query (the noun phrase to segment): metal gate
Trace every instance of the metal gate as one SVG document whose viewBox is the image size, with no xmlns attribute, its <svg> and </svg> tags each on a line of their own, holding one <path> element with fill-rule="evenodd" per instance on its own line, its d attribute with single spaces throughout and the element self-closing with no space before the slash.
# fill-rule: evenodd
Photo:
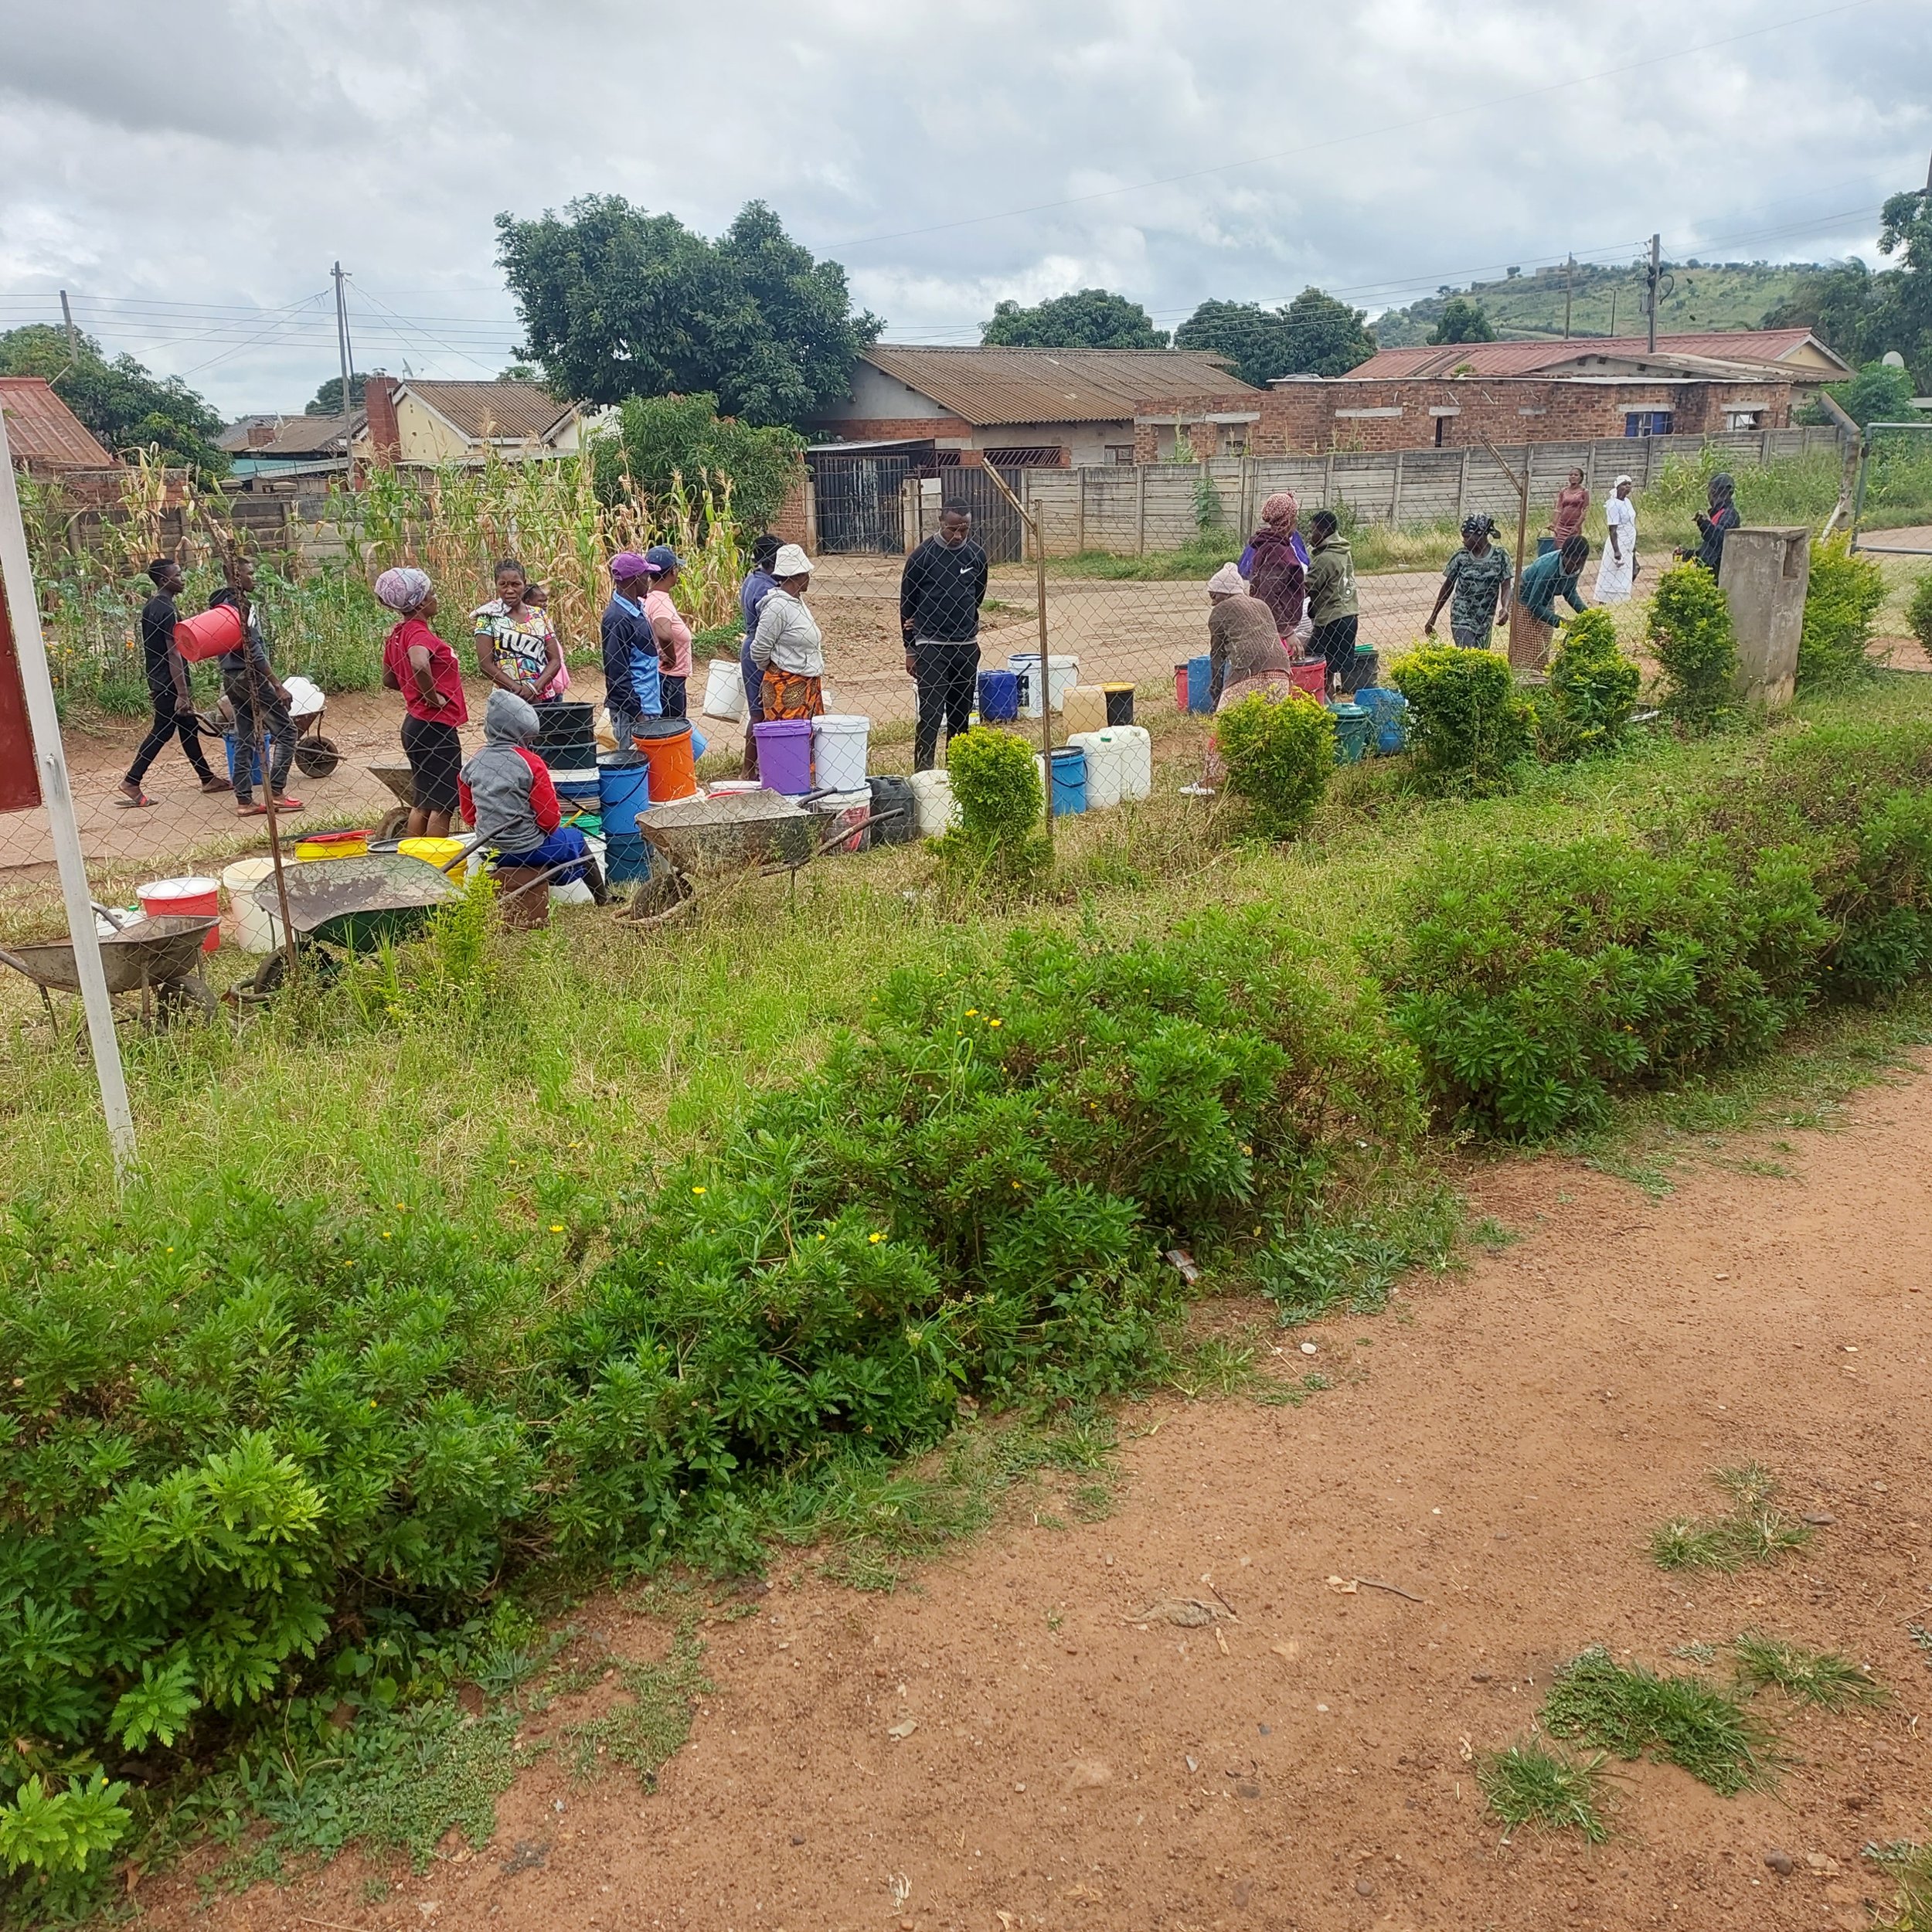
<svg viewBox="0 0 1932 1932">
<path fill-rule="evenodd" d="M 1022 561 L 1022 522 L 1017 512 L 983 468 L 962 465 L 940 471 L 941 501 L 946 503 L 957 503 L 971 512 L 974 520 L 972 534 L 993 564 Z M 1023 496 L 1023 472 L 1002 470 L 1002 477 L 1015 495 Z"/>
<path fill-rule="evenodd" d="M 908 455 L 838 455 L 818 452 L 810 459 L 815 489 L 818 547 L 822 552 L 903 553 L 905 549 L 902 488 L 915 461 Z"/>
</svg>

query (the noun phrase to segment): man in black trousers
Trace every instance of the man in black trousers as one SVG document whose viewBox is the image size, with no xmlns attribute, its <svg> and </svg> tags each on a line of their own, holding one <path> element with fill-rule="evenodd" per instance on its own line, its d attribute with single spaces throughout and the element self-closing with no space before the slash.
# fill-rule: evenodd
<svg viewBox="0 0 1932 1932">
<path fill-rule="evenodd" d="M 942 725 L 947 739 L 967 730 L 973 708 L 980 655 L 978 641 L 979 611 L 988 587 L 988 561 L 985 549 L 971 540 L 971 513 L 962 506 L 949 503 L 940 510 L 937 535 L 923 542 L 908 558 L 903 573 L 900 594 L 902 628 L 906 642 L 906 669 L 917 682 L 919 707 L 915 736 L 915 768 L 922 771 L 934 767 Z"/>
<path fill-rule="evenodd" d="M 128 807 L 145 808 L 153 804 L 141 784 L 148 770 L 171 738 L 177 737 L 206 794 L 229 791 L 228 781 L 216 776 L 201 749 L 185 665 L 175 645 L 178 599 L 185 587 L 182 571 L 173 559 L 161 558 L 151 563 L 147 573 L 155 587 L 155 594 L 143 607 L 139 619 L 145 666 L 153 710 L 153 721 L 120 788 L 117 802 Z"/>
</svg>

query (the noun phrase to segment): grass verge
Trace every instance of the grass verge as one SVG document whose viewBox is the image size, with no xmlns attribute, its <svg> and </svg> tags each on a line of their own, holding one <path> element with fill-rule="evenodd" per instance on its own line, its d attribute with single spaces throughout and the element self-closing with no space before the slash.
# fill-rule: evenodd
<svg viewBox="0 0 1932 1932">
<path fill-rule="evenodd" d="M 1574 1830 L 1591 1845 L 1607 1842 L 1611 1832 L 1604 1815 L 1607 1803 L 1601 1753 L 1583 1759 L 1533 1737 L 1479 1757 L 1476 1777 L 1488 1807 L 1510 1831 L 1532 1825 L 1552 1830 Z"/>
</svg>

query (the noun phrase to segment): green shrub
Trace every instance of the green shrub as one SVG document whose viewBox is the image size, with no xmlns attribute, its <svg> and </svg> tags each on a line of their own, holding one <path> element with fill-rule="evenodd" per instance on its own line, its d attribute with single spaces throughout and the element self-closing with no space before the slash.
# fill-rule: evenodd
<svg viewBox="0 0 1932 1932">
<path fill-rule="evenodd" d="M 1737 666 L 1735 638 L 1726 597 L 1710 572 L 1689 562 L 1663 573 L 1650 607 L 1648 624 L 1650 644 L 1667 680 L 1662 707 L 1668 715 L 1692 731 L 1708 731 L 1718 723 L 1733 705 Z"/>
<path fill-rule="evenodd" d="M 1867 653 L 1876 616 L 1886 594 L 1883 573 L 1876 561 L 1851 553 L 1848 534 L 1813 546 L 1798 660 L 1797 683 L 1801 691 L 1838 688 L 1874 672 Z"/>
<path fill-rule="evenodd" d="M 1929 570 L 1919 579 L 1906 608 L 1906 621 L 1910 631 L 1929 658 L 1932 658 L 1932 570 Z"/>
<path fill-rule="evenodd" d="M 1614 1089 L 1675 1077 L 1767 1045 L 1806 1008 L 1835 937 L 1803 857 L 1787 849 L 1764 852 L 1747 872 L 1733 872 L 1717 842 L 1660 858 L 1628 838 L 1604 837 L 1553 847 L 1531 837 L 1466 851 L 1423 869 L 1407 894 L 1406 936 L 1388 967 L 1396 1021 L 1417 1048 L 1432 1096 L 1460 1122 L 1502 1138 L 1537 1139 L 1598 1121 Z"/>
<path fill-rule="evenodd" d="M 1639 668 L 1618 648 L 1614 618 L 1607 611 L 1596 607 L 1571 617 L 1562 628 L 1549 670 L 1552 729 L 1547 750 L 1554 757 L 1572 758 L 1616 750 L 1626 735 L 1640 680 Z"/>
<path fill-rule="evenodd" d="M 1043 799 L 1036 753 L 1026 742 L 1012 733 L 981 726 L 955 737 L 948 744 L 947 767 L 961 821 L 942 842 L 947 852 L 1006 872 L 1026 870 L 1039 861 Z"/>
<path fill-rule="evenodd" d="M 1418 770 L 1440 785 L 1481 796 L 1508 789 L 1512 767 L 1531 749 L 1530 709 L 1518 695 L 1509 663 L 1501 653 L 1433 644 L 1419 647 L 1392 665 L 1389 680 L 1409 702 L 1408 730 Z"/>
<path fill-rule="evenodd" d="M 1250 804 L 1256 828 L 1272 839 L 1291 838 L 1304 828 L 1321 801 L 1335 764 L 1335 723 L 1328 707 L 1300 693 L 1278 701 L 1257 692 L 1232 706 L 1215 719 L 1215 737 L 1233 791 Z"/>
</svg>

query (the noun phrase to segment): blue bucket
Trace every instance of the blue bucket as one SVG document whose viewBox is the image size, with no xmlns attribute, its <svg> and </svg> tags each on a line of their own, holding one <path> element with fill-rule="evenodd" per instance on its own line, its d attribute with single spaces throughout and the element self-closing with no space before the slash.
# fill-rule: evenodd
<svg viewBox="0 0 1932 1932">
<path fill-rule="evenodd" d="M 1187 660 L 1187 710 L 1192 714 L 1209 714 L 1214 710 L 1212 696 L 1212 660 L 1205 654 Z"/>
<path fill-rule="evenodd" d="M 236 733 L 231 732 L 226 734 L 224 739 L 229 774 L 232 784 L 239 783 L 238 767 L 241 755 L 241 741 Z M 263 781 L 262 744 L 258 743 L 250 747 L 247 781 L 250 788 Z"/>
<path fill-rule="evenodd" d="M 553 786 L 560 800 L 567 805 L 573 803 L 594 811 L 598 808 L 602 794 L 601 775 L 581 779 L 557 778 L 553 774 Z"/>
<path fill-rule="evenodd" d="M 628 884 L 648 879 L 652 872 L 652 849 L 646 840 L 636 833 L 605 833 L 604 872 L 607 882 L 613 884 Z"/>
<path fill-rule="evenodd" d="M 1086 750 L 1076 747 L 1063 747 L 1053 751 L 1051 764 L 1051 809 L 1053 817 L 1085 812 L 1087 808 L 1087 782 Z"/>
<path fill-rule="evenodd" d="M 599 772 L 601 814 L 607 835 L 636 836 L 638 814 L 649 805 L 648 765 L 642 757 L 633 755 L 630 759 L 600 759 Z"/>
<path fill-rule="evenodd" d="M 978 710 L 982 722 L 1006 722 L 1015 719 L 1019 714 L 1019 679 L 1014 671 L 988 670 L 978 673 Z"/>
<path fill-rule="evenodd" d="M 1379 756 L 1397 755 L 1406 749 L 1407 701 L 1398 691 L 1369 685 L 1353 693 L 1355 702 L 1370 713 L 1372 750 Z"/>
</svg>

